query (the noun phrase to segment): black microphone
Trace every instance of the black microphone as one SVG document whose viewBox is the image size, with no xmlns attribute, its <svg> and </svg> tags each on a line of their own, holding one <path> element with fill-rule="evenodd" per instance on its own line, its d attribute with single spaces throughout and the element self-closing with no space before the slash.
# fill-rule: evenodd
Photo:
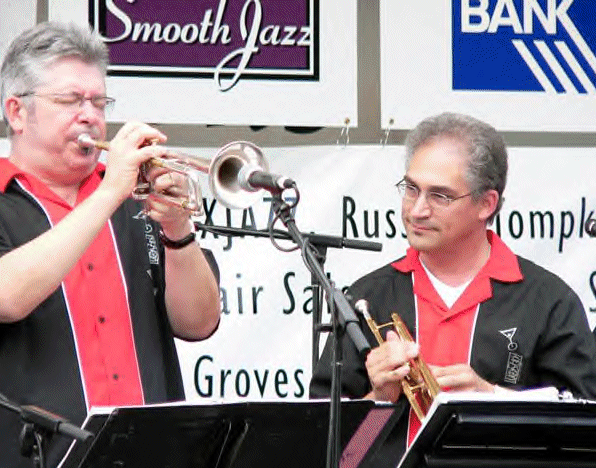
<svg viewBox="0 0 596 468">
<path fill-rule="evenodd" d="M 263 189 L 273 192 L 278 192 L 295 186 L 295 182 L 287 177 L 263 171 L 257 166 L 246 165 L 239 170 L 238 177 L 238 183 L 243 190 L 254 192 Z"/>
<path fill-rule="evenodd" d="M 85 441 L 93 437 L 94 434 L 71 423 L 65 419 L 46 410 L 33 405 L 24 405 L 20 410 L 23 421 L 31 423 L 39 427 L 50 431 L 51 434 L 55 433 L 65 435 L 78 440 Z"/>
<path fill-rule="evenodd" d="M 596 237 L 596 219 L 592 218 L 589 218 L 585 223 L 584 228 L 587 234 L 591 237 Z"/>
</svg>

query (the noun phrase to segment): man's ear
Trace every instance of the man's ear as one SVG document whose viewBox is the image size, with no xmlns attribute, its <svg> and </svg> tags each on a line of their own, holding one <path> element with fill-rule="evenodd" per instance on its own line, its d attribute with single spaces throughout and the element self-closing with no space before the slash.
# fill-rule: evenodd
<svg viewBox="0 0 596 468">
<path fill-rule="evenodd" d="M 479 202 L 481 205 L 481 209 L 479 213 L 479 218 L 484 221 L 490 218 L 497 208 L 500 197 L 497 191 L 493 189 L 494 190 L 489 190 L 483 194 L 481 199 Z"/>
<path fill-rule="evenodd" d="M 13 133 L 17 134 L 21 133 L 24 127 L 27 114 L 27 110 L 21 98 L 15 96 L 11 96 L 6 100 L 4 109 L 6 117 L 8 121 L 8 125 L 12 128 Z"/>
</svg>

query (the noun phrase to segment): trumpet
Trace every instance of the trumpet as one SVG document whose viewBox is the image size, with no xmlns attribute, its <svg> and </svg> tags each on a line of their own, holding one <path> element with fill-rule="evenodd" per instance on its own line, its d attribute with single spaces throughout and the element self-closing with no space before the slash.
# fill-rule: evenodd
<svg viewBox="0 0 596 468">
<path fill-rule="evenodd" d="M 425 417 L 435 397 L 441 390 L 435 378 L 422 358 L 419 356 L 410 361 L 410 371 L 401 382 L 403 391 L 420 421 Z M 394 313 L 391 316 L 393 321 L 378 326 L 368 311 L 368 304 L 366 300 L 360 299 L 355 304 L 355 308 L 362 313 L 378 344 L 382 344 L 384 340 L 380 332 L 382 328 L 393 325 L 400 339 L 412 342 L 414 341 L 405 324 L 398 314 Z"/>
<path fill-rule="evenodd" d="M 210 190 L 215 198 L 225 206 L 232 209 L 244 209 L 257 202 L 260 196 L 260 192 L 250 192 L 242 188 L 239 183 L 239 177 L 240 171 L 249 167 L 261 171 L 268 172 L 268 165 L 262 153 L 261 149 L 252 143 L 244 141 L 238 141 L 230 143 L 219 149 L 211 159 L 195 156 L 164 147 L 163 155 L 158 158 L 152 158 L 140 166 L 137 184 L 133 190 L 132 197 L 138 200 L 145 200 L 151 195 L 160 199 L 164 202 L 178 206 L 194 216 L 204 214 L 200 181 L 200 174 L 207 174 Z M 147 177 L 147 172 L 151 166 L 161 167 L 171 172 L 180 173 L 187 178 L 187 194 L 163 192 L 156 192 Z M 96 148 L 110 151 L 110 142 L 96 140 L 87 134 L 80 134 L 76 140 L 82 149 Z M 149 144 L 156 144 L 152 140 Z"/>
</svg>

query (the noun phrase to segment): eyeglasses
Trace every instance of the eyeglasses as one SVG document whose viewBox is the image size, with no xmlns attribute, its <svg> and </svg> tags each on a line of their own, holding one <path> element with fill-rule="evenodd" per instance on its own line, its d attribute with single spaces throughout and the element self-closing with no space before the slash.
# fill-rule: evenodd
<svg viewBox="0 0 596 468">
<path fill-rule="evenodd" d="M 438 192 L 431 191 L 426 194 L 426 200 L 429 206 L 433 209 L 443 209 L 448 207 L 453 202 L 471 195 L 474 192 L 470 192 L 460 196 L 454 197 Z M 396 184 L 399 193 L 403 198 L 409 202 L 415 202 L 419 197 L 421 192 L 420 188 L 404 179 Z"/>
<path fill-rule="evenodd" d="M 113 106 L 115 99 L 104 95 L 98 95 L 87 97 L 80 93 L 75 92 L 65 93 L 46 93 L 46 94 L 31 92 L 26 92 L 16 96 L 21 97 L 34 96 L 48 99 L 54 103 L 70 109 L 77 109 L 82 107 L 85 101 L 90 101 L 94 108 L 102 112 L 108 112 Z"/>
</svg>

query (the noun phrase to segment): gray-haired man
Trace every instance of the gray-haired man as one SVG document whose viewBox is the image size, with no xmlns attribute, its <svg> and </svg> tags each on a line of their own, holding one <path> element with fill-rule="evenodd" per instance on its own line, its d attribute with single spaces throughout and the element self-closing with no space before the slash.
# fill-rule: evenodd
<svg viewBox="0 0 596 468">
<path fill-rule="evenodd" d="M 395 402 L 402 396 L 401 382 L 409 372 L 409 360 L 419 355 L 428 363 L 442 390 L 487 392 L 504 391 L 545 386 L 564 388 L 579 396 L 596 399 L 596 345 L 588 326 L 586 314 L 578 297 L 560 278 L 531 262 L 512 253 L 496 234 L 486 228 L 501 208 L 507 173 L 507 153 L 501 136 L 489 125 L 469 116 L 445 113 L 422 121 L 406 138 L 406 173 L 398 185 L 402 200 L 402 218 L 410 247 L 404 257 L 359 279 L 350 289 L 354 300 L 365 299 L 377 324 L 391 322 L 391 313 L 399 313 L 417 343 L 401 341 L 394 331 L 388 331 L 384 343 L 370 352 L 364 363 L 358 356 L 353 345 L 346 341 L 342 377 L 342 392 L 345 396 Z M 395 428 L 376 456 L 376 466 L 396 466 L 408 443 L 412 441 L 421 424 L 412 411 Z M 314 373 L 310 389 L 312 397 L 328 396 L 331 374 L 331 350 L 328 343 Z M 371 343 L 375 342 L 364 322 L 363 327 Z"/>
<path fill-rule="evenodd" d="M 146 140 L 166 141 L 163 133 L 141 122 L 126 122 L 114 137 L 104 165 L 98 162 L 99 150 L 82 148 L 77 139 L 83 132 L 99 140 L 106 137 L 106 110 L 114 101 L 106 95 L 105 78 L 108 51 L 99 37 L 82 28 L 55 23 L 43 23 L 19 35 L 11 44 L 2 65 L 2 107 L 11 144 L 9 156 L 0 160 L 0 393 L 20 404 L 34 404 L 81 425 L 89 407 L 152 403 L 184 399 L 182 383 L 173 336 L 189 340 L 206 339 L 216 328 L 221 315 L 215 261 L 195 243 L 191 219 L 182 209 L 149 198 L 144 206 L 128 197 L 135 185 L 140 164 L 164 152 L 158 145 L 145 146 Z M 0 414 L 0 458 L 2 467 L 30 467 L 31 461 L 19 456 L 18 438 L 21 427 L 17 415 Z M 154 170 L 149 176 L 157 190 L 171 189 L 184 183 L 180 177 Z M 55 436 L 46 453 L 49 467 L 55 466 L 64 454 L 69 441 Z M 146 210 L 149 219 L 138 215 Z"/>
</svg>

